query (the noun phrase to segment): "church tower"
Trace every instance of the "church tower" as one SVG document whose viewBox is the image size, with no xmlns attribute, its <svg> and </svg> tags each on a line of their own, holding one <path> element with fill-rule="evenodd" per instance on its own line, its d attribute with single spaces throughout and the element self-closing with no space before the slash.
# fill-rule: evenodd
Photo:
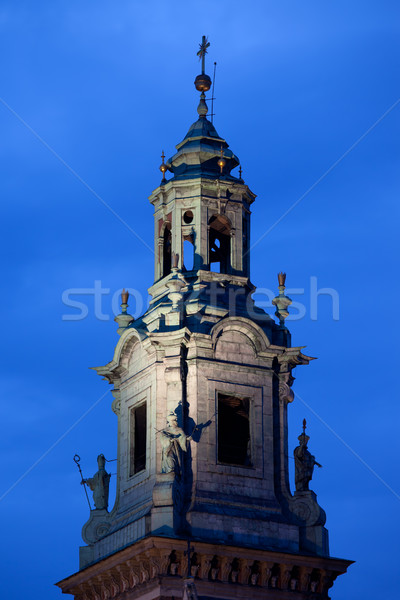
<svg viewBox="0 0 400 600">
<path fill-rule="evenodd" d="M 71 594 L 78 600 L 136 599 L 175 600 L 179 598 L 213 600 L 280 598 L 326 599 L 336 577 L 345 572 L 351 561 L 330 557 L 325 515 L 309 485 L 316 462 L 308 450 L 305 423 L 295 453 L 296 473 L 295 492 L 289 485 L 287 409 L 293 398 L 293 369 L 312 360 L 293 346 L 285 321 L 290 300 L 285 294 L 285 274 L 279 273 L 279 294 L 274 301 L 278 323 L 253 302 L 254 287 L 250 281 L 250 217 L 255 195 L 236 171 L 240 161 L 209 120 L 205 94 L 212 84 L 203 67 L 208 41 L 204 37 L 199 51 L 203 70 L 194 83 L 200 94 L 198 117 L 170 159 L 162 158 L 162 182 L 149 196 L 154 209 L 155 280 L 149 291 L 152 298 L 147 312 L 135 321 L 128 313 L 128 293 L 122 293 L 122 313 L 116 317 L 120 337 L 111 362 L 95 370 L 113 386 L 113 411 L 118 419 L 118 450 L 116 502 L 108 512 L 108 477 L 100 454 L 98 473 L 88 482 L 94 493 L 95 507 L 81 533 L 86 545 L 80 548 L 80 571 L 58 583 L 63 592 Z"/>
</svg>

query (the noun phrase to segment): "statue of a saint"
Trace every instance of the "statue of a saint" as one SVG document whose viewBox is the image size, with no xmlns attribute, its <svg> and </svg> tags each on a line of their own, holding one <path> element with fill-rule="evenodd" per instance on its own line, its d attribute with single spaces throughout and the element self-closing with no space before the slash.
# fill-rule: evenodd
<svg viewBox="0 0 400 600">
<path fill-rule="evenodd" d="M 161 473 L 169 473 L 173 472 L 177 473 L 181 473 L 182 465 L 182 460 L 181 451 L 186 452 L 188 448 L 188 444 L 191 440 L 193 436 L 186 436 L 182 428 L 179 428 L 176 414 L 172 411 L 167 417 L 167 427 L 160 432 L 161 436 L 161 445 L 162 449 L 161 464 Z"/>
<path fill-rule="evenodd" d="M 296 447 L 294 451 L 295 467 L 295 483 L 296 491 L 309 491 L 309 482 L 311 481 L 313 474 L 314 466 L 323 467 L 315 459 L 315 458 L 309 451 L 307 445 L 310 438 L 305 434 L 306 424 L 305 418 L 303 421 L 303 433 L 298 438 L 300 445 Z"/>
<path fill-rule="evenodd" d="M 93 498 L 95 506 L 95 509 L 100 510 L 108 509 L 109 485 L 111 475 L 105 471 L 105 464 L 106 460 L 103 454 L 100 454 L 97 458 L 98 470 L 92 478 L 86 479 L 82 479 L 81 484 L 87 484 L 93 493 Z"/>
</svg>

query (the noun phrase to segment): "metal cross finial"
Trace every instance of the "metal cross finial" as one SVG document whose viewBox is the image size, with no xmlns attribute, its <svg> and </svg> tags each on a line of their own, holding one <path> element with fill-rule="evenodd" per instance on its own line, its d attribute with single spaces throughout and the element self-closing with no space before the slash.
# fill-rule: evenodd
<svg viewBox="0 0 400 600">
<path fill-rule="evenodd" d="M 304 417 L 303 422 L 303 434 L 305 434 L 306 426 L 306 420 Z"/>
<path fill-rule="evenodd" d="M 210 45 L 206 36 L 202 36 L 202 42 L 199 46 L 199 52 L 198 50 L 197 55 L 202 62 L 202 74 L 206 73 L 205 72 L 205 56 L 208 51 L 207 50 Z"/>
</svg>

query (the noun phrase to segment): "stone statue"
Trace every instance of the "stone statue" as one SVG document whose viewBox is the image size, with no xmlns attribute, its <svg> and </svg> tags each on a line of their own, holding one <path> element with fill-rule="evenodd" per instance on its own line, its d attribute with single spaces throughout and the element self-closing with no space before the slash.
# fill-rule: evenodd
<svg viewBox="0 0 400 600">
<path fill-rule="evenodd" d="M 306 418 L 303 421 L 303 433 L 298 438 L 300 445 L 296 447 L 294 451 L 295 467 L 295 483 L 296 491 L 309 491 L 309 482 L 311 481 L 313 474 L 314 466 L 323 467 L 315 459 L 315 457 L 308 451 L 307 444 L 310 438 L 305 434 L 306 424 Z"/>
<path fill-rule="evenodd" d="M 81 484 L 87 484 L 93 493 L 93 498 L 96 510 L 107 510 L 108 506 L 109 488 L 109 482 L 112 475 L 105 471 L 105 464 L 106 460 L 103 454 L 100 454 L 97 458 L 98 470 L 92 478 L 86 479 L 82 479 Z"/>
<path fill-rule="evenodd" d="M 160 432 L 161 436 L 161 445 L 162 449 L 161 464 L 161 473 L 169 473 L 173 472 L 177 473 L 181 473 L 182 465 L 182 460 L 181 451 L 186 452 L 188 447 L 188 442 L 190 442 L 193 436 L 186 436 L 182 428 L 178 427 L 177 415 L 171 411 L 167 417 L 167 427 Z"/>
</svg>

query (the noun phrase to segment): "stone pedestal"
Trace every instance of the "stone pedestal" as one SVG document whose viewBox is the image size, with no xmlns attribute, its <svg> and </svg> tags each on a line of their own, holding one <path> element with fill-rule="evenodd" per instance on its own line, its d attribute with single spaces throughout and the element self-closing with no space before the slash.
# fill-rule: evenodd
<svg viewBox="0 0 400 600">
<path fill-rule="evenodd" d="M 296 491 L 291 502 L 291 509 L 298 519 L 300 527 L 300 535 L 299 546 L 302 551 L 309 552 L 324 556 L 329 556 L 329 543 L 328 532 L 324 526 L 326 519 L 326 515 L 324 511 L 318 504 L 316 494 L 310 490 L 305 491 Z"/>
<path fill-rule="evenodd" d="M 153 508 L 151 514 L 151 530 L 163 534 L 172 534 L 174 530 L 174 519 L 173 496 L 173 486 L 175 477 L 174 473 L 166 473 L 164 474 L 158 474 L 156 483 L 153 489 Z"/>
</svg>

